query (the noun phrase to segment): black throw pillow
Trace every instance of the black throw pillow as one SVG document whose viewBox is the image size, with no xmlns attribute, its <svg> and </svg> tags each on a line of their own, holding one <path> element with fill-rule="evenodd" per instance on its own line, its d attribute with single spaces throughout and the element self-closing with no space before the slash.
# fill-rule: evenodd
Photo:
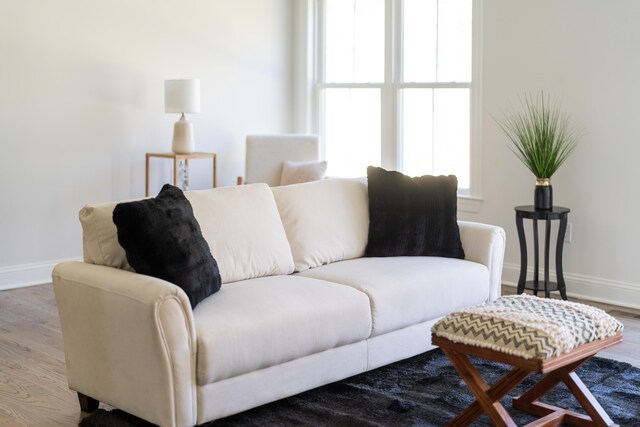
<svg viewBox="0 0 640 427">
<path fill-rule="evenodd" d="M 437 256 L 464 259 L 465 255 L 461 242 L 457 219 L 457 179 L 454 175 L 444 176 L 432 176 L 428 175 L 412 178 L 398 172 L 370 166 L 367 170 L 370 220 L 367 246 L 365 250 L 365 256 L 376 257 L 401 256 Z"/>
<path fill-rule="evenodd" d="M 113 220 L 117 228 L 118 241 L 125 251 L 128 262 L 137 273 L 153 276 L 173 283 L 183 289 L 187 295 L 193 309 L 202 300 L 219 290 L 221 286 L 221 279 L 217 264 L 194 216 L 192 206 L 179 188 L 165 184 L 156 198 L 117 204 L 113 212 Z"/>
</svg>

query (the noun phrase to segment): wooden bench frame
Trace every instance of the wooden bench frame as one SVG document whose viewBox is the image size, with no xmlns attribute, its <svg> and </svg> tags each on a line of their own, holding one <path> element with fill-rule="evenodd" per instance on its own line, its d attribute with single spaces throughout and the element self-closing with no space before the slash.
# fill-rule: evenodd
<svg viewBox="0 0 640 427">
<path fill-rule="evenodd" d="M 499 400 L 534 372 L 547 374 L 526 392 L 512 401 L 513 408 L 541 417 L 525 427 L 544 426 L 557 426 L 563 423 L 578 426 L 616 426 L 578 376 L 574 371 L 601 350 L 620 343 L 623 339 L 621 331 L 616 335 L 582 345 L 567 353 L 546 359 L 526 359 L 490 349 L 453 342 L 447 339 L 432 335 L 432 343 L 441 347 L 477 399 L 453 419 L 446 426 L 468 426 L 485 411 L 497 427 L 516 427 L 515 423 Z M 564 382 L 588 415 L 584 415 L 537 401 L 561 381 Z M 489 386 L 468 359 L 469 355 L 511 365 L 513 369 L 493 385 Z"/>
</svg>

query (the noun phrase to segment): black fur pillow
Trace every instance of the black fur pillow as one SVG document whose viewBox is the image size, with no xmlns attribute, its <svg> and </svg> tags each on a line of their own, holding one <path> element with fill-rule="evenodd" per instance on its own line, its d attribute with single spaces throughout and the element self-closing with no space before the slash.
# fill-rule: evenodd
<svg viewBox="0 0 640 427">
<path fill-rule="evenodd" d="M 117 228 L 118 241 L 125 251 L 128 262 L 137 273 L 157 277 L 175 284 L 185 291 L 193 309 L 202 300 L 220 289 L 221 279 L 217 264 L 194 216 L 191 205 L 179 188 L 165 184 L 157 197 L 138 201 L 117 204 L 113 212 L 113 220 Z"/>
<path fill-rule="evenodd" d="M 370 166 L 367 170 L 370 220 L 367 246 L 365 250 L 365 256 L 375 257 L 400 256 L 438 256 L 463 259 L 465 255 L 462 247 L 457 220 L 457 179 L 454 175 L 444 176 L 424 176 L 411 178 L 398 172 Z"/>
</svg>

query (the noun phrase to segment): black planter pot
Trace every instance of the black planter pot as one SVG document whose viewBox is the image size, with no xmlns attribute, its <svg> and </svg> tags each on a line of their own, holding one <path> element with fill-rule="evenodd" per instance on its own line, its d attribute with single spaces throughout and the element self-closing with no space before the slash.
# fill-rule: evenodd
<svg viewBox="0 0 640 427">
<path fill-rule="evenodd" d="M 535 209 L 544 210 L 548 210 L 552 209 L 553 205 L 553 194 L 552 187 L 548 180 L 538 180 L 535 188 L 534 197 L 534 205 Z"/>
</svg>

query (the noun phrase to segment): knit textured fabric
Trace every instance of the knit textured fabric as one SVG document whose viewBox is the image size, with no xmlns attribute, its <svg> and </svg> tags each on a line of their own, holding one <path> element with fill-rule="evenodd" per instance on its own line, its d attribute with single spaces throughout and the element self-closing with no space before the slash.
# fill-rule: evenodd
<svg viewBox="0 0 640 427">
<path fill-rule="evenodd" d="M 561 300 L 547 299 L 526 295 L 500 297 L 496 300 L 451 313 L 436 323 L 432 329 L 433 334 L 451 341 L 485 348 L 529 359 L 545 359 L 569 352 L 577 347 L 599 339 L 612 336 L 621 331 L 624 325 L 600 309 L 583 304 Z"/>
</svg>

